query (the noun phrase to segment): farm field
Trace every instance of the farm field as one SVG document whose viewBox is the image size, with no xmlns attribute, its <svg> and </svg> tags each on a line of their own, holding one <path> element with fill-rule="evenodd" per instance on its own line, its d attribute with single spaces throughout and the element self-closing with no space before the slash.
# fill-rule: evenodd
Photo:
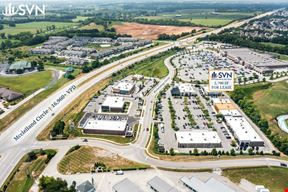
<svg viewBox="0 0 288 192">
<path fill-rule="evenodd" d="M 228 177 L 232 182 L 239 183 L 242 178 L 243 178 L 257 185 L 263 185 L 268 188 L 269 188 L 271 192 L 281 192 L 286 188 L 288 188 L 288 169 L 284 168 L 268 167 L 261 167 L 259 168 L 245 168 L 233 169 L 223 170 L 223 176 Z"/>
<path fill-rule="evenodd" d="M 190 21 L 190 22 L 198 25 L 209 26 L 207 27 L 216 26 L 223 26 L 228 24 L 234 20 L 228 19 L 223 19 L 211 18 L 207 19 L 203 18 L 204 19 L 178 19 L 181 21 L 187 21 L 185 22 Z"/>
<path fill-rule="evenodd" d="M 188 21 L 192 23 L 210 27 L 211 26 L 222 26 L 227 24 L 235 20 L 236 20 L 252 16 L 256 13 L 250 12 L 236 12 L 238 11 L 216 12 L 213 9 L 201 10 L 194 9 L 196 10 L 187 10 L 179 11 L 176 13 L 163 13 L 159 15 L 155 16 L 142 17 L 138 17 L 138 18 L 142 18 L 150 20 L 157 20 L 164 19 L 168 20 L 175 19 L 181 21 Z"/>
<path fill-rule="evenodd" d="M 146 165 L 131 161 L 126 159 L 122 157 L 117 154 L 115 154 L 106 150 L 94 147 L 85 146 L 81 146 L 80 148 L 75 150 L 68 154 L 67 153 L 63 159 L 62 159 L 58 165 L 58 171 L 64 174 L 73 173 L 90 173 L 93 168 L 95 163 L 104 163 L 107 169 L 110 170 L 121 169 L 125 170 L 130 169 L 135 169 L 148 168 L 148 166 Z"/>
<path fill-rule="evenodd" d="M 35 33 L 38 31 L 36 30 L 41 30 L 45 31 L 47 26 L 50 26 L 55 25 L 56 29 L 56 30 L 63 29 L 77 25 L 77 23 L 61 22 L 29 22 L 31 23 L 16 24 L 16 27 L 9 27 L 8 25 L 4 25 L 4 29 L 2 30 L 0 30 L 0 33 L 13 34 L 11 35 L 16 34 L 22 32 L 28 32 Z"/>
<path fill-rule="evenodd" d="M 13 77 L 6 77 L 0 76 L 0 87 L 6 87 L 10 89 L 15 91 L 20 92 L 25 95 L 28 95 L 37 90 L 47 85 L 52 79 L 52 72 L 48 70 L 47 71 L 37 72 L 30 74 Z"/>
<path fill-rule="evenodd" d="M 93 29 L 98 29 L 100 31 L 104 31 L 104 26 L 102 25 L 98 25 L 94 23 L 90 23 L 87 25 L 85 25 L 80 28 L 80 29 L 84 29 L 88 30 Z"/>
<path fill-rule="evenodd" d="M 112 26 L 116 29 L 117 33 L 130 35 L 133 37 L 141 39 L 147 39 L 154 40 L 158 38 L 158 35 L 162 34 L 166 34 L 170 35 L 174 34 L 176 35 L 180 34 L 184 32 L 190 32 L 194 29 L 199 30 L 203 28 L 199 27 L 181 27 L 173 26 L 153 25 L 143 24 L 133 23 L 124 23 L 120 24 L 116 24 Z"/>
</svg>

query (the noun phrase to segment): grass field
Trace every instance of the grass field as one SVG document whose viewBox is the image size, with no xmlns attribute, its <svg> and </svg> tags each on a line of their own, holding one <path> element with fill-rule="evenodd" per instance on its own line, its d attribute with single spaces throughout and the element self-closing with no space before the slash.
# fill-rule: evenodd
<svg viewBox="0 0 288 192">
<path fill-rule="evenodd" d="M 236 20 L 252 16 L 256 13 L 250 12 L 238 12 L 234 11 L 230 12 L 215 12 L 214 10 L 210 9 L 202 9 L 196 10 L 198 9 L 194 9 L 192 10 L 187 10 L 179 11 L 176 13 L 163 13 L 159 15 L 155 16 L 143 17 L 137 17 L 140 18 L 145 18 L 150 20 L 154 20 L 167 19 L 167 20 L 171 19 L 175 19 L 181 21 L 188 21 L 195 24 L 200 24 L 206 26 L 220 26 L 225 25 L 235 20 Z"/>
<path fill-rule="evenodd" d="M 77 23 L 85 20 L 89 18 L 90 17 L 82 16 L 77 16 L 76 18 L 72 20 L 72 21 Z"/>
<path fill-rule="evenodd" d="M 207 19 L 203 18 L 202 18 L 198 19 L 178 19 L 181 21 L 187 21 L 185 22 L 190 21 L 190 22 L 198 25 L 211 26 L 223 26 L 228 24 L 234 20 L 230 19 L 226 19 L 212 18 Z"/>
<path fill-rule="evenodd" d="M 1 76 L 0 79 L 0 87 L 6 87 L 11 89 L 12 90 L 23 93 L 24 95 L 28 95 L 37 90 L 47 85 L 52 79 L 52 72 L 48 70 L 40 72 L 37 72 L 30 74 L 14 77 L 5 77 Z"/>
<path fill-rule="evenodd" d="M 239 183 L 242 178 L 243 178 L 257 185 L 263 185 L 268 188 L 269 188 L 271 192 L 283 192 L 285 188 L 288 188 L 288 169 L 284 168 L 268 167 L 263 167 L 259 168 L 243 168 L 227 170 L 223 170 L 223 176 L 227 177 L 232 181 L 236 183 Z"/>
<path fill-rule="evenodd" d="M 146 62 L 142 64 L 142 65 L 131 71 L 128 72 L 131 73 L 143 75 L 149 77 L 153 77 L 162 78 L 168 75 L 169 72 L 167 68 L 164 63 L 165 58 L 169 57 L 167 56 L 158 59 L 152 62 Z"/>
<path fill-rule="evenodd" d="M 8 115 L 1 119 L 0 120 L 0 131 L 2 131 L 19 118 L 29 110 L 35 106 L 50 95 L 52 93 L 61 87 L 67 82 L 70 80 L 62 78 L 59 80 L 58 80 L 57 84 L 56 84 L 52 86 L 35 96 L 31 99 L 19 107 Z"/>
<path fill-rule="evenodd" d="M 68 154 L 62 159 L 58 165 L 58 169 L 60 173 L 66 174 L 69 173 L 90 173 L 93 168 L 95 163 L 97 162 L 104 163 L 109 170 L 121 169 L 125 170 L 126 169 L 139 169 L 148 168 L 148 166 L 146 165 L 131 161 L 126 159 L 122 157 L 117 154 L 107 151 L 103 149 L 90 147 L 88 146 L 82 146 L 81 148 L 72 152 Z"/>
<path fill-rule="evenodd" d="M 260 44 L 268 46 L 277 47 L 284 47 L 286 46 L 282 44 L 278 44 L 269 42 L 261 42 Z"/>
<path fill-rule="evenodd" d="M 55 25 L 56 29 L 63 29 L 77 25 L 77 23 L 70 22 L 72 23 L 66 22 L 29 22 L 31 23 L 16 24 L 16 27 L 9 27 L 8 25 L 4 25 L 4 29 L 2 30 L 0 30 L 0 33 L 12 34 L 16 34 L 22 32 L 27 32 L 36 33 L 36 31 L 41 29 L 41 30 L 45 31 L 47 26 L 50 26 Z"/>
<path fill-rule="evenodd" d="M 168 75 L 169 71 L 165 65 L 164 62 L 165 59 L 174 54 L 175 54 L 175 51 L 170 51 L 170 52 L 158 58 L 150 59 L 145 60 L 134 65 L 128 68 L 121 72 L 121 75 L 117 76 L 117 78 L 121 78 L 126 76 L 134 74 L 138 74 L 143 75 L 149 77 L 162 78 Z"/>
<path fill-rule="evenodd" d="M 90 24 L 82 26 L 80 29 L 84 29 L 88 30 L 93 29 L 98 29 L 100 31 L 104 31 L 104 26 L 102 25 L 98 25 L 94 23 L 90 23 Z"/>
<path fill-rule="evenodd" d="M 281 81 L 283 82 L 278 82 L 273 84 L 270 88 L 261 90 L 259 90 L 253 93 L 252 97 L 255 104 L 263 117 L 268 120 L 270 128 L 274 133 L 278 133 L 282 136 L 284 136 L 288 139 L 288 134 L 287 134 L 279 129 L 276 121 L 275 118 L 279 115 L 288 113 L 288 85 L 287 81 Z"/>
<path fill-rule="evenodd" d="M 278 54 L 280 55 L 276 55 L 276 59 L 277 58 L 281 60 L 288 61 L 288 55 Z"/>
</svg>

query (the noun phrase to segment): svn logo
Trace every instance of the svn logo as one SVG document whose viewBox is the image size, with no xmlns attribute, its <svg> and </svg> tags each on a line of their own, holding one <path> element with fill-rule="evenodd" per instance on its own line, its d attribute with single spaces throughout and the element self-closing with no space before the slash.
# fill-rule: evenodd
<svg viewBox="0 0 288 192">
<path fill-rule="evenodd" d="M 212 79 L 232 79 L 233 77 L 233 72 L 229 71 L 214 71 L 213 73 L 212 71 L 211 78 Z"/>
<path fill-rule="evenodd" d="M 2 11 L 2 15 L 9 17 L 16 16 L 30 16 L 34 15 L 36 16 L 40 15 L 40 14 L 45 16 L 46 12 L 46 8 L 45 5 L 41 5 L 43 6 L 41 7 L 35 4 L 28 6 L 30 5 L 25 4 L 21 4 L 17 6 L 12 5 L 12 3 L 9 4 L 5 6 L 5 11 Z"/>
</svg>

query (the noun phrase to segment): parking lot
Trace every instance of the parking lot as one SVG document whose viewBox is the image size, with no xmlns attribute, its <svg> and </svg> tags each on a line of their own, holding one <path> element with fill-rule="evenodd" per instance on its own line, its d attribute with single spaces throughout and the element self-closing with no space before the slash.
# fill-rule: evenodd
<svg viewBox="0 0 288 192">
<path fill-rule="evenodd" d="M 201 47 L 202 48 L 195 48 L 192 50 L 183 52 L 174 57 L 172 61 L 173 65 L 178 69 L 178 78 L 184 81 L 189 82 L 194 82 L 198 81 L 206 83 L 208 80 L 208 76 L 209 70 L 216 69 L 229 69 L 234 71 L 237 80 L 236 83 L 240 80 L 241 82 L 246 81 L 253 80 L 257 77 L 262 80 L 263 76 L 259 73 L 239 64 L 236 64 L 231 60 L 217 52 L 212 50 Z M 199 47 L 202 45 L 198 45 Z"/>
<path fill-rule="evenodd" d="M 164 149 L 169 150 L 171 147 L 180 152 L 189 152 L 190 148 L 178 148 L 176 139 L 175 134 L 176 131 L 172 129 L 172 122 L 168 103 L 170 98 L 173 107 L 175 111 L 175 123 L 177 131 L 193 131 L 202 130 L 217 131 L 218 135 L 222 142 L 222 150 L 228 151 L 232 148 L 230 144 L 233 138 L 232 134 L 229 133 L 228 130 L 222 122 L 217 122 L 216 114 L 211 104 L 211 100 L 206 100 L 200 92 L 200 88 L 194 88 L 197 92 L 197 96 L 175 97 L 171 95 L 170 89 L 167 90 L 165 95 L 161 99 L 161 103 L 157 105 L 160 111 L 158 118 L 158 120 L 160 123 L 158 127 L 159 129 L 159 138 L 160 136 L 159 144 L 164 145 Z M 185 109 L 186 105 L 191 112 L 194 122 L 191 122 L 188 117 L 188 113 Z M 198 150 L 205 150 L 210 151 L 212 148 L 202 148 Z"/>
</svg>

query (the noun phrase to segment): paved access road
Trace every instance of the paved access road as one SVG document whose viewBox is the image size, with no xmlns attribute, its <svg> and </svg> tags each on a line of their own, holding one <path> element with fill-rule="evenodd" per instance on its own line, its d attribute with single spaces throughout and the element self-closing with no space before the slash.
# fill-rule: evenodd
<svg viewBox="0 0 288 192">
<path fill-rule="evenodd" d="M 21 117 L 4 132 L 0 135 L 0 185 L 2 185 L 17 163 L 24 155 L 32 149 L 41 148 L 49 148 L 60 149 L 63 147 L 72 146 L 78 144 L 83 144 L 80 139 L 77 140 L 40 142 L 36 140 L 36 136 L 67 106 L 81 94 L 100 81 L 114 73 L 134 63 L 162 52 L 172 47 L 186 45 L 194 42 L 197 38 L 214 33 L 218 33 L 223 29 L 240 26 L 252 19 L 236 22 L 222 28 L 206 33 L 161 46 L 139 53 L 104 66 L 69 83 L 48 97 Z M 162 161 L 149 157 L 144 150 L 149 139 L 149 133 L 145 129 L 150 126 L 152 119 L 152 113 L 153 103 L 158 93 L 167 83 L 171 82 L 173 75 L 173 71 L 168 61 L 164 61 L 170 71 L 169 76 L 161 80 L 159 84 L 150 92 L 145 101 L 146 104 L 143 119 L 143 128 L 140 132 L 138 141 L 134 144 L 127 146 L 120 147 L 110 143 L 96 140 L 88 142 L 88 145 L 101 147 L 108 150 L 115 152 L 129 159 L 147 163 L 154 166 L 173 168 L 205 168 L 220 167 L 243 166 L 266 165 L 279 165 L 279 161 L 272 159 L 253 159 L 220 161 L 186 162 L 188 163 Z M 271 12 L 255 17 L 258 18 L 271 14 Z"/>
</svg>

